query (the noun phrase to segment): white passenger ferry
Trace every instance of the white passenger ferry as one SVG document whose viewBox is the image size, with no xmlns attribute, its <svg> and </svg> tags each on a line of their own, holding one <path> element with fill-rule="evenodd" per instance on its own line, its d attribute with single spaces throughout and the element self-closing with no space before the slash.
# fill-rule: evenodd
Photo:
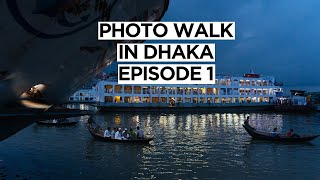
<svg viewBox="0 0 320 180">
<path fill-rule="evenodd" d="M 245 74 L 242 76 L 235 76 L 217 75 L 216 78 L 215 84 L 201 85 L 121 85 L 117 84 L 117 77 L 113 76 L 106 80 L 98 82 L 97 87 L 97 106 L 99 110 L 113 111 L 116 110 L 135 111 L 151 109 L 161 109 L 168 108 L 176 110 L 186 110 L 186 108 L 194 108 L 198 107 L 205 108 L 231 108 L 268 109 L 273 106 L 277 99 L 277 95 L 282 94 L 283 91 L 282 84 L 277 84 L 274 76 L 263 76 L 259 74 L 250 73 L 252 74 Z"/>
</svg>

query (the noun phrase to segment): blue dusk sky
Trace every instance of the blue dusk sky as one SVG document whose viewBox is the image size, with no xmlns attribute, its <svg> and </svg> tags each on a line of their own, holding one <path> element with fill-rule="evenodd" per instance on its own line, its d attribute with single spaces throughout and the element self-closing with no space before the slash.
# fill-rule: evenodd
<svg viewBox="0 0 320 180">
<path fill-rule="evenodd" d="M 320 76 L 319 72 L 320 64 L 320 15 L 319 11 L 320 5 L 320 0 L 218 0 L 171 0 L 168 11 L 162 21 L 236 21 L 236 41 L 214 41 L 216 44 L 216 69 L 217 73 L 232 74 L 240 74 L 249 73 L 251 68 L 256 73 L 260 73 L 266 75 L 274 75 L 278 81 L 282 81 L 286 86 L 299 87 L 320 87 Z"/>
</svg>

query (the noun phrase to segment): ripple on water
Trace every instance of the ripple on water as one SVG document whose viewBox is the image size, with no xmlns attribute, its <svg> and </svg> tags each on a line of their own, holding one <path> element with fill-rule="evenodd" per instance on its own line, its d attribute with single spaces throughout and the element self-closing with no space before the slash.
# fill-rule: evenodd
<svg viewBox="0 0 320 180">
<path fill-rule="evenodd" d="M 276 126 L 281 131 L 285 131 L 290 128 L 294 128 L 299 133 L 319 133 L 319 115 L 298 115 L 267 113 L 178 113 L 174 114 L 152 113 L 113 113 L 103 114 L 99 113 L 93 118 L 103 127 L 129 127 L 141 126 L 148 135 L 154 136 L 154 141 L 149 145 L 133 145 L 99 142 L 95 141 L 88 132 L 85 125 L 85 117 L 81 117 L 80 123 L 73 127 L 57 128 L 32 125 L 10 138 L 0 143 L 0 157 L 5 163 L 4 170 L 32 179 L 67 179 L 76 178 L 85 179 L 94 177 L 98 179 L 120 178 L 131 179 L 223 179 L 236 179 L 240 178 L 251 179 L 268 179 L 275 178 L 286 179 L 293 178 L 300 179 L 304 178 L 315 179 L 319 176 L 320 169 L 317 165 L 320 161 L 319 140 L 304 144 L 281 144 L 252 140 L 242 127 L 242 123 L 246 116 L 250 115 L 252 125 L 259 129 L 270 131 Z M 0 178 L 4 173 L 0 160 Z"/>
</svg>

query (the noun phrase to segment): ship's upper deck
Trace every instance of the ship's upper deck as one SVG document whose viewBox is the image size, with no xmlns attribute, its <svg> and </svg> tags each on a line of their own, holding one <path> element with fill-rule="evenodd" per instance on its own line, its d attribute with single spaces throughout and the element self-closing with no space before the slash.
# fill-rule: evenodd
<svg viewBox="0 0 320 180">
<path fill-rule="evenodd" d="M 216 77 L 215 84 L 210 84 L 204 85 L 202 84 L 201 86 L 213 86 L 211 85 L 218 86 L 269 86 L 267 87 L 274 86 L 280 86 L 284 85 L 281 83 L 277 83 L 274 76 L 267 76 L 259 74 L 251 74 L 237 75 L 217 74 Z M 107 76 L 99 83 L 107 84 L 111 84 L 116 85 L 118 81 L 118 76 L 115 74 Z M 185 86 L 183 85 L 169 85 L 172 86 Z M 198 86 L 200 85 L 190 85 L 193 86 Z M 140 84 L 143 85 L 145 84 Z"/>
</svg>

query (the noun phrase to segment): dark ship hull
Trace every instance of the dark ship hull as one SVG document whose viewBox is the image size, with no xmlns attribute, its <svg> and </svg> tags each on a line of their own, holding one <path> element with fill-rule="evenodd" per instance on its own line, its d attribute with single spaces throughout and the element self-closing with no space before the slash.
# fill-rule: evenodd
<svg viewBox="0 0 320 180">
<path fill-rule="evenodd" d="M 53 0 L 49 1 L 43 0 L 35 0 L 31 1 L 21 0 L 4 0 L 0 2 L 0 31 L 2 39 L 2 45 L 0 49 L 0 93 L 7 96 L 0 98 L 0 106 L 4 106 L 7 104 L 14 103 L 19 100 L 24 92 L 28 92 L 21 98 L 31 99 L 40 97 L 49 104 L 60 103 L 81 87 L 89 80 L 111 64 L 116 58 L 116 46 L 114 41 L 97 41 L 97 21 L 160 21 L 168 7 L 169 0 L 142 0 L 138 1 L 126 0 L 79 0 Z M 35 104 L 25 103 L 23 104 L 31 107 Z"/>
</svg>

